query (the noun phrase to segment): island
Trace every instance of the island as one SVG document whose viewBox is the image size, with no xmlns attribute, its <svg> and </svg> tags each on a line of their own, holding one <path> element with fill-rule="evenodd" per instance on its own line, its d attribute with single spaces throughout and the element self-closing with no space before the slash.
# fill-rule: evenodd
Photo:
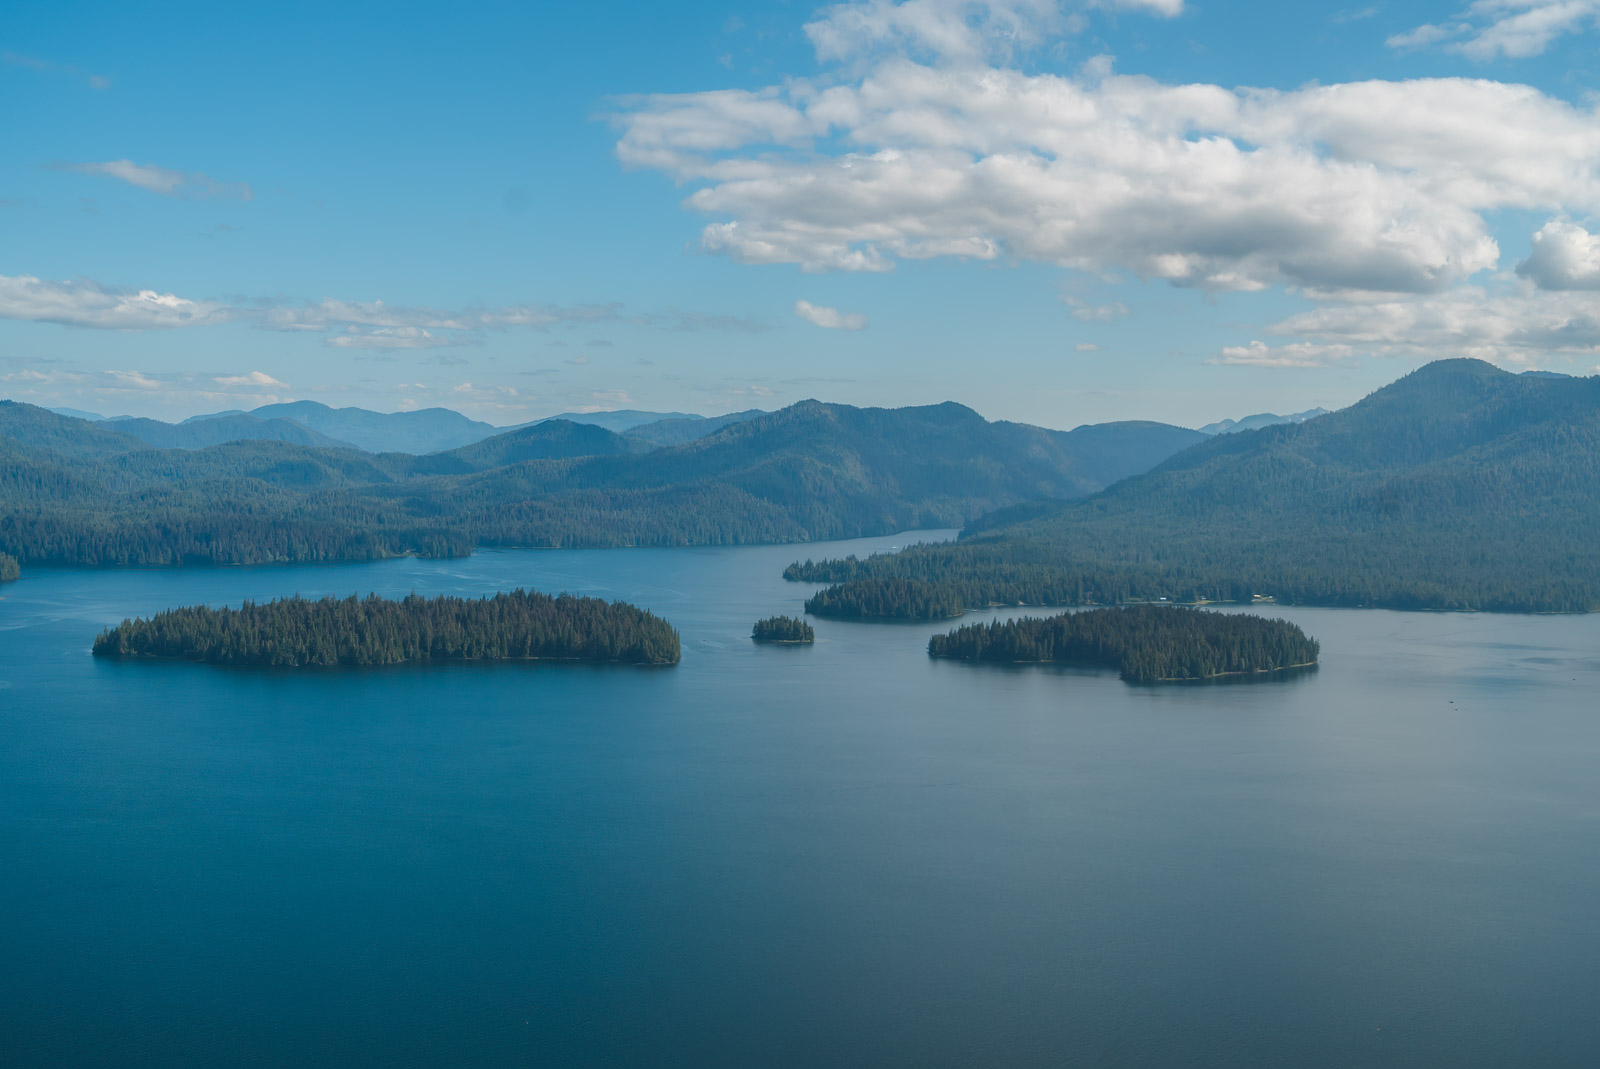
<svg viewBox="0 0 1600 1069">
<path fill-rule="evenodd" d="M 418 662 L 545 660 L 654 665 L 676 664 L 680 658 L 680 635 L 667 621 L 627 603 L 563 594 L 556 596 L 521 590 L 475 599 L 447 596 L 427 598 L 413 594 L 397 601 L 377 596 L 311 599 L 296 596 L 263 603 L 246 602 L 239 608 L 184 607 L 124 622 L 99 634 L 92 653 L 105 658 L 184 660 L 229 665 L 293 667 L 383 665 Z"/>
<path fill-rule="evenodd" d="M 3 552 L 0 552 L 0 583 L 17 580 L 21 574 L 18 562 L 15 558 Z"/>
<path fill-rule="evenodd" d="M 760 643 L 797 644 L 813 643 L 815 638 L 813 629 L 810 624 L 801 619 L 787 616 L 774 616 L 759 621 L 753 626 L 752 639 Z"/>
<path fill-rule="evenodd" d="M 1029 617 L 965 626 L 929 640 L 929 657 L 1005 663 L 1055 663 L 1119 669 L 1122 679 L 1130 683 L 1191 681 L 1274 672 L 1317 664 L 1320 644 L 1290 622 L 1242 613 L 1225 613 L 1173 606 L 1139 605 L 1086 610 L 1043 618 Z"/>
</svg>

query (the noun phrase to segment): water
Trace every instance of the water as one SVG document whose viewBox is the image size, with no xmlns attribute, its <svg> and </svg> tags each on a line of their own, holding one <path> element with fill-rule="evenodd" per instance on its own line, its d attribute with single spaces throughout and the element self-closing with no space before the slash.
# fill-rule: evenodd
<svg viewBox="0 0 1600 1069">
<path fill-rule="evenodd" d="M 468 560 L 190 571 L 38 572 L 0 595 L 0 1054 L 6 1066 L 364 1065 L 719 1066 L 1590 1066 L 1600 1045 L 1600 854 L 1600 619 L 1281 609 L 1324 643 L 1318 672 L 1267 684 L 1134 688 L 1106 673 L 929 662 L 923 648 L 934 627 L 817 621 L 815 647 L 755 647 L 746 636 L 755 618 L 798 610 L 806 589 L 780 579 L 789 559 L 898 545 L 903 537 L 818 547 L 482 553 Z M 87 649 L 102 625 L 179 604 L 303 593 L 486 593 L 519 585 L 625 598 L 663 614 L 683 632 L 684 661 L 673 670 L 519 665 L 294 672 L 95 662 Z"/>
</svg>

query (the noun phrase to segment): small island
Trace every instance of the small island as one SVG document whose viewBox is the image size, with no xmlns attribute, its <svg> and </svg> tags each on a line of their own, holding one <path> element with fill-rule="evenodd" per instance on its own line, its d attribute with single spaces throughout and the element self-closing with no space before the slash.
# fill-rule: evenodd
<svg viewBox="0 0 1600 1069">
<path fill-rule="evenodd" d="M 550 660 L 655 665 L 676 664 L 680 658 L 680 636 L 668 622 L 630 604 L 564 594 L 555 596 L 520 590 L 476 599 L 411 595 L 398 601 L 374 596 L 312 600 L 296 596 L 233 608 L 184 607 L 133 620 L 100 633 L 92 653 L 106 658 L 179 660 L 243 666 L 349 666 L 431 662 Z"/>
<path fill-rule="evenodd" d="M 17 560 L 4 552 L 0 552 L 0 583 L 17 580 L 20 575 L 20 568 Z"/>
<path fill-rule="evenodd" d="M 759 621 L 753 626 L 752 639 L 759 643 L 798 644 L 813 643 L 815 638 L 813 629 L 810 624 L 801 619 L 787 616 L 775 616 Z"/>
<path fill-rule="evenodd" d="M 1119 669 L 1123 680 L 1134 683 L 1193 681 L 1309 667 L 1317 663 L 1320 644 L 1290 622 L 1239 613 L 1224 613 L 1169 606 L 1139 605 L 1088 610 L 1043 618 L 1030 617 L 962 627 L 929 640 L 929 657 L 1005 663 L 1057 663 Z"/>
</svg>

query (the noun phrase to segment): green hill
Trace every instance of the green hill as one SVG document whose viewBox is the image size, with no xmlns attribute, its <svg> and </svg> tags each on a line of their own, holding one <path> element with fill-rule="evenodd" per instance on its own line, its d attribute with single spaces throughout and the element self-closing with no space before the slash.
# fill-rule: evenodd
<svg viewBox="0 0 1600 1069">
<path fill-rule="evenodd" d="M 1345 410 L 1306 421 L 1217 437 L 1176 454 L 1155 468 L 1083 501 L 1049 509 L 1024 522 L 973 532 L 954 545 L 915 548 L 893 557 L 793 566 L 791 579 L 867 585 L 830 592 L 830 604 L 881 603 L 883 581 L 909 579 L 940 586 L 966 606 L 995 602 L 1053 604 L 1266 599 L 1317 604 L 1524 611 L 1582 611 L 1600 608 L 1600 561 L 1592 550 L 1600 519 L 1600 379 L 1514 375 L 1474 360 L 1432 363 Z"/>
</svg>

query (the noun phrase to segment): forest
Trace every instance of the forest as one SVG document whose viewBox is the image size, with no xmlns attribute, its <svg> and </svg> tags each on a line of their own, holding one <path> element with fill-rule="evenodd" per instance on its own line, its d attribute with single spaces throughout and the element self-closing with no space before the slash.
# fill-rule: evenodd
<svg viewBox="0 0 1600 1069">
<path fill-rule="evenodd" d="M 844 618 L 948 619 L 961 615 L 965 608 L 964 600 L 949 585 L 895 577 L 872 577 L 834 586 L 818 592 L 805 602 L 805 612 L 818 616 Z"/>
<path fill-rule="evenodd" d="M 369 453 L 267 440 L 232 441 L 197 450 L 157 449 L 114 428 L 0 400 L 0 550 L 27 564 L 98 566 L 224 564 L 378 559 L 400 555 L 461 556 L 478 547 L 654 546 L 793 542 L 883 534 L 916 527 L 956 526 L 996 508 L 1038 497 L 1079 498 L 1198 439 L 1198 433 L 1159 424 L 1108 424 L 1065 433 L 986 420 L 959 404 L 871 410 L 811 401 L 725 426 L 704 438 L 654 449 L 595 427 L 554 420 L 436 454 Z"/>
<path fill-rule="evenodd" d="M 1296 625 L 1241 613 L 1221 613 L 1189 608 L 1145 605 L 1094 609 L 1043 618 L 1025 618 L 965 626 L 929 640 L 930 657 L 1008 663 L 1047 662 L 1117 669 L 1126 682 L 1141 683 L 1199 680 L 1229 675 L 1263 673 L 1315 664 L 1321 648 Z"/>
<path fill-rule="evenodd" d="M 788 616 L 774 616 L 756 622 L 752 630 L 753 641 L 767 643 L 810 643 L 814 641 L 814 630 L 810 624 L 801 619 Z"/>
<path fill-rule="evenodd" d="M 20 568 L 16 559 L 0 551 L 0 582 L 6 582 L 18 579 L 20 575 Z"/>
<path fill-rule="evenodd" d="M 861 615 L 917 616 L 928 603 L 973 608 L 992 604 L 1101 605 L 1159 601 L 1277 602 L 1404 609 L 1569 612 L 1600 610 L 1600 555 L 1593 551 L 1600 522 L 1600 379 L 1513 375 L 1472 360 L 1433 363 L 1342 411 L 1307 421 L 1214 438 L 1086 500 L 1012 511 L 1020 522 L 994 527 L 980 520 L 955 543 L 912 546 L 896 554 L 792 564 L 784 575 L 795 581 L 836 584 L 816 594 L 818 604 L 861 606 Z"/>
<path fill-rule="evenodd" d="M 165 659 L 248 666 L 347 666 L 431 662 L 541 659 L 652 665 L 676 664 L 680 658 L 680 636 L 666 621 L 629 604 L 563 594 L 557 596 L 520 590 L 478 599 L 410 596 L 395 601 L 377 596 L 311 599 L 291 597 L 264 603 L 245 602 L 240 608 L 183 607 L 124 622 L 99 634 L 92 648 L 96 656 L 118 659 Z"/>
</svg>

